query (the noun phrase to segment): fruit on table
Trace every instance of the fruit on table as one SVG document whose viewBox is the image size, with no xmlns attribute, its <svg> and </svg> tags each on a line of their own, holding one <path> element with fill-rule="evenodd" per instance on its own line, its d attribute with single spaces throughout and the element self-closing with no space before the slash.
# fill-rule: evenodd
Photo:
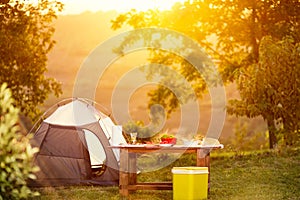
<svg viewBox="0 0 300 200">
<path fill-rule="evenodd" d="M 164 134 L 160 139 L 161 139 L 161 142 L 159 143 L 164 144 L 176 144 L 177 140 L 177 138 L 176 138 L 172 135 L 168 135 Z"/>
</svg>

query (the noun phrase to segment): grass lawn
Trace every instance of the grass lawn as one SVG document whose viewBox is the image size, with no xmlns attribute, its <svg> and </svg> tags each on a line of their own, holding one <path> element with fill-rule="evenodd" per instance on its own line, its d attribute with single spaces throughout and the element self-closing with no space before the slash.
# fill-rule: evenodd
<svg viewBox="0 0 300 200">
<path fill-rule="evenodd" d="M 211 156 L 211 189 L 208 198 L 219 200 L 225 199 L 248 200 L 273 200 L 284 199 L 293 200 L 300 199 L 300 148 L 296 149 L 291 149 L 280 151 L 248 152 L 241 154 L 222 153 L 222 150 L 218 151 L 219 153 L 214 152 Z M 82 186 L 75 186 L 73 187 L 43 188 L 39 189 L 41 196 L 33 199 L 51 200 L 66 199 L 79 200 L 102 199 L 120 199 L 118 192 L 118 187 Z M 154 172 L 142 173 L 138 176 L 139 181 L 150 181 L 154 179 L 162 181 L 172 180 L 172 175 L 170 172 L 173 166 L 188 166 L 195 162 L 195 157 L 191 155 L 185 155 L 167 167 Z M 138 191 L 131 194 L 129 199 L 152 200 L 167 200 L 172 199 L 172 191 L 153 191 Z M 152 157 L 151 163 L 148 157 L 146 161 L 142 159 L 139 164 L 142 167 L 154 165 L 156 161 Z"/>
</svg>

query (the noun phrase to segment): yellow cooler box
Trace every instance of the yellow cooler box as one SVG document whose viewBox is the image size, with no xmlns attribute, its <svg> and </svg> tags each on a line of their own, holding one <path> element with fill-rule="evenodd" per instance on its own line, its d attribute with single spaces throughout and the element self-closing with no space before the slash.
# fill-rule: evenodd
<svg viewBox="0 0 300 200">
<path fill-rule="evenodd" d="M 173 179 L 173 199 L 176 200 L 194 200 L 207 199 L 208 183 L 208 168 L 206 167 L 175 167 L 172 169 Z"/>
</svg>

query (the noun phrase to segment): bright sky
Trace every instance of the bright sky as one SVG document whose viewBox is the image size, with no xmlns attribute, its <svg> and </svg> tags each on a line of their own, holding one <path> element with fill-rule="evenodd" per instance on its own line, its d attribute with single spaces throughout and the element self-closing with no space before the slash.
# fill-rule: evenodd
<svg viewBox="0 0 300 200">
<path fill-rule="evenodd" d="M 103 10 L 101 11 L 116 10 L 122 12 L 128 11 L 133 8 L 140 11 L 145 10 L 152 8 L 157 8 L 162 10 L 166 9 L 170 9 L 174 3 L 179 2 L 184 2 L 184 0 L 59 0 L 65 4 L 65 9 L 63 13 L 68 14 L 77 14 L 86 11 L 94 11 Z"/>
</svg>

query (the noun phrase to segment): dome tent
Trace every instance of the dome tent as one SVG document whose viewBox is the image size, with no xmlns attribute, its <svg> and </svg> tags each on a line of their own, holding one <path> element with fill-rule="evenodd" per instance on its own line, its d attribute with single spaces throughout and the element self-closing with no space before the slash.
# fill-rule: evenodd
<svg viewBox="0 0 300 200">
<path fill-rule="evenodd" d="M 34 164 L 40 167 L 40 171 L 36 173 L 37 179 L 29 181 L 29 185 L 36 186 L 51 186 L 70 185 L 89 184 L 112 185 L 118 184 L 119 176 L 119 151 L 108 147 L 114 139 L 114 143 L 127 143 L 122 134 L 121 127 L 115 125 L 110 117 L 99 111 L 95 108 L 93 102 L 86 99 L 78 98 L 73 99 L 65 100 L 55 105 L 56 110 L 43 120 L 38 128 L 35 132 L 31 141 L 32 146 L 39 148 L 39 152 L 35 154 L 34 160 Z"/>
</svg>

